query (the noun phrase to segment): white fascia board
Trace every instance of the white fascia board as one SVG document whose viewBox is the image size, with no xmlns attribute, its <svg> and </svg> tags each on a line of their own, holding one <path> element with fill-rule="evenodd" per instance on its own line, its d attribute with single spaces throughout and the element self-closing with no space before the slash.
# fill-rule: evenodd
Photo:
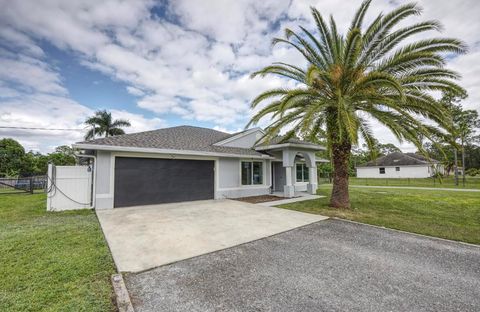
<svg viewBox="0 0 480 312">
<path fill-rule="evenodd" d="M 257 131 L 261 131 L 263 135 L 264 134 L 265 134 L 264 130 L 258 127 L 257 127 L 245 131 L 233 136 L 218 142 L 217 142 L 212 145 L 220 146 L 236 140 Z"/>
<path fill-rule="evenodd" d="M 270 150 L 286 148 L 292 147 L 293 148 L 298 148 L 314 150 L 326 150 L 326 148 L 322 146 L 318 145 L 314 145 L 295 143 L 284 143 L 280 144 L 276 144 L 264 146 L 259 146 L 254 149 L 258 151 L 266 150 Z"/>
<path fill-rule="evenodd" d="M 118 146 L 103 145 L 91 144 L 86 144 L 79 143 L 71 145 L 74 148 L 89 150 L 117 151 L 122 152 L 152 153 L 163 154 L 187 155 L 204 156 L 229 157 L 235 158 L 266 159 L 274 159 L 273 157 L 266 155 L 250 155 L 232 154 L 226 153 L 206 152 L 202 151 L 182 150 L 167 149 L 149 148 L 130 147 Z"/>
</svg>

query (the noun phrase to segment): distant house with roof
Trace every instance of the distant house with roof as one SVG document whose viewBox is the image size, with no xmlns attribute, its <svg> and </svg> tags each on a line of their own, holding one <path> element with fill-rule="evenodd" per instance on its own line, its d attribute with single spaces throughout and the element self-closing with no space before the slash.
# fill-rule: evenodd
<svg viewBox="0 0 480 312">
<path fill-rule="evenodd" d="M 383 156 L 356 167 L 357 177 L 362 178 L 427 178 L 432 176 L 438 172 L 443 173 L 444 168 L 439 161 L 433 159 L 429 159 L 422 155 L 411 153 L 394 152 L 385 156 Z"/>
</svg>

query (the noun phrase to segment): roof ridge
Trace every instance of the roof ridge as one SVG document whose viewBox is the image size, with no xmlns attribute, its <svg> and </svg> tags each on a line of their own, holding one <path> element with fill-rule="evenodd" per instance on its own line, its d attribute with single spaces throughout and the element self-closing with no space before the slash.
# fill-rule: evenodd
<svg viewBox="0 0 480 312">
<path fill-rule="evenodd" d="M 377 157 L 377 158 L 370 161 L 365 164 L 371 163 L 374 164 L 377 164 L 379 160 L 382 160 L 388 156 L 389 155 L 382 155 L 384 156 Z"/>
<path fill-rule="evenodd" d="M 97 138 L 90 140 L 86 140 L 79 142 L 75 142 L 78 143 L 91 143 L 99 140 L 103 140 L 107 138 L 111 138 L 115 137 L 116 138 L 129 136 L 138 135 L 142 135 L 144 134 L 158 132 L 164 130 L 178 128 L 196 128 L 205 130 L 212 131 L 223 134 L 224 135 L 231 135 L 231 134 L 221 131 L 209 128 L 197 126 L 189 125 L 180 125 L 176 126 L 166 127 L 162 128 L 149 130 L 137 132 L 130 133 L 126 133 L 109 137 L 103 137 Z"/>
</svg>

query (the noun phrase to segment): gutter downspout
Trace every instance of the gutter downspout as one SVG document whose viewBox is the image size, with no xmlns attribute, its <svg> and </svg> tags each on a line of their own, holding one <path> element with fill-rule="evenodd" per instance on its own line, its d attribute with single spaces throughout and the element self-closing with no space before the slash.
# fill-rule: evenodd
<svg viewBox="0 0 480 312">
<path fill-rule="evenodd" d="M 95 208 L 96 198 L 96 177 L 97 173 L 96 166 L 96 156 L 94 155 L 87 155 L 74 153 L 75 157 L 80 158 L 89 158 L 93 159 L 93 168 L 92 195 L 91 204 L 88 208 L 94 209 Z"/>
</svg>

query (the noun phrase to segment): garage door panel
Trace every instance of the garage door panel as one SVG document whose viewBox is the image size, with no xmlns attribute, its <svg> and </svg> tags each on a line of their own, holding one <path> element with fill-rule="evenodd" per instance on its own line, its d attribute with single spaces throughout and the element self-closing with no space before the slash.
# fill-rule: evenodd
<svg viewBox="0 0 480 312">
<path fill-rule="evenodd" d="M 115 161 L 115 184 L 114 207 L 122 207 L 194 200 L 213 199 L 214 195 L 214 161 L 196 160 L 168 159 L 138 158 L 117 157 Z"/>
</svg>

